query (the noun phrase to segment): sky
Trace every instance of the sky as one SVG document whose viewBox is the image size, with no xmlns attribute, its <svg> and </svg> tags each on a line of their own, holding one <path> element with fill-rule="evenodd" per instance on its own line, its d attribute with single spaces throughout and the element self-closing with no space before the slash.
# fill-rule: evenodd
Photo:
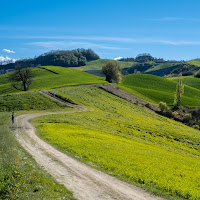
<svg viewBox="0 0 200 200">
<path fill-rule="evenodd" d="M 163 1 L 159 0 L 55 0 L 7 0 L 1 1 L 0 24 L 0 60 L 26 58 L 32 58 L 48 51 L 61 49 L 68 50 L 79 48 L 90 48 L 96 52 L 101 58 L 114 59 L 118 57 L 134 57 L 141 53 L 150 53 L 152 56 L 169 60 L 188 60 L 200 57 L 200 0 L 167 0 Z"/>
</svg>

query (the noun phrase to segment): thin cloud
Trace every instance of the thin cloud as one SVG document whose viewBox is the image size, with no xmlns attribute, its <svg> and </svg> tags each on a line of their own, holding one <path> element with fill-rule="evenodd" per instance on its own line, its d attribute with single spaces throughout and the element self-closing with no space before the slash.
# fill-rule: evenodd
<svg viewBox="0 0 200 200">
<path fill-rule="evenodd" d="M 3 49 L 4 52 L 9 53 L 14 53 L 12 54 L 16 53 L 12 50 L 7 49 Z"/>
<path fill-rule="evenodd" d="M 45 39 L 64 40 L 68 40 L 66 39 L 73 40 L 79 40 L 94 41 L 98 42 L 102 41 L 107 42 L 105 41 L 112 42 L 128 43 L 139 44 L 157 44 L 176 45 L 200 45 L 200 41 L 178 41 L 158 39 L 146 38 L 136 38 L 116 37 L 108 37 L 94 36 L 90 37 L 80 36 L 30 36 L 26 38 L 29 39 Z M 115 47 L 104 45 L 87 42 L 75 42 L 67 43 L 66 41 L 66 44 L 70 45 L 74 45 L 76 44 L 88 46 L 93 47 L 91 46 L 98 47 L 104 49 L 126 49 L 128 48 Z M 39 46 L 48 47 L 52 47 L 60 45 L 65 44 L 65 42 L 56 41 L 53 41 L 49 42 L 37 42 L 27 43 L 30 44 L 34 44 Z"/>
<path fill-rule="evenodd" d="M 147 19 L 143 19 L 141 20 L 154 21 L 187 21 L 196 22 L 200 22 L 200 19 L 196 18 L 189 18 L 175 17 L 164 17 L 162 18 L 155 18 Z"/>
<path fill-rule="evenodd" d="M 82 47 L 86 48 L 90 48 L 97 47 L 95 48 L 106 49 L 117 50 L 128 49 L 126 48 L 111 46 L 109 46 L 101 44 L 92 43 L 88 42 L 74 42 L 58 41 L 48 41 L 46 42 L 35 42 L 27 43 L 25 44 L 38 46 L 42 47 L 47 48 L 57 48 L 55 49 L 64 48 L 70 47 L 73 48 L 78 48 Z"/>
</svg>

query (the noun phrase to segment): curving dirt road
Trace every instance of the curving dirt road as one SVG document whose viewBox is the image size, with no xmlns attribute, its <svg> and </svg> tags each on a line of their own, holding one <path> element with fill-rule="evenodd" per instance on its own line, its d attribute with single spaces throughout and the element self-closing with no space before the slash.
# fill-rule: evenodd
<svg viewBox="0 0 200 200">
<path fill-rule="evenodd" d="M 59 151 L 54 148 L 50 145 L 46 143 L 36 136 L 34 127 L 30 124 L 29 120 L 35 117 L 54 114 L 65 113 L 70 113 L 81 112 L 87 110 L 87 108 L 67 103 L 69 105 L 77 108 L 77 110 L 71 111 L 52 113 L 43 113 L 27 114 L 16 117 L 15 127 L 16 137 L 20 143 L 34 158 L 38 163 L 60 183 L 66 186 L 70 190 L 74 193 L 74 197 L 81 200 L 112 200 L 116 199 L 123 200 L 161 200 L 162 198 L 152 195 L 146 192 L 141 189 L 121 181 L 113 177 L 103 173 L 82 163 Z M 59 101 L 59 99 L 55 99 Z"/>
</svg>

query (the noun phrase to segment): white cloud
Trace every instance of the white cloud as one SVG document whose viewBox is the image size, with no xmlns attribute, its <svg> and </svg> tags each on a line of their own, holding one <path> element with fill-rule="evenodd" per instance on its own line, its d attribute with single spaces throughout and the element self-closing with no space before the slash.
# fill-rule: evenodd
<svg viewBox="0 0 200 200">
<path fill-rule="evenodd" d="M 9 53 L 14 53 L 12 54 L 16 53 L 12 50 L 7 49 L 3 49 L 4 52 Z"/>
<path fill-rule="evenodd" d="M 119 57 L 121 56 L 114 58 L 114 60 L 119 60 L 123 58 L 124 57 Z"/>
<path fill-rule="evenodd" d="M 1 56 L 0 55 L 0 60 L 1 62 L 10 61 L 11 59 L 12 58 Z"/>
<path fill-rule="evenodd" d="M 7 57 L 1 56 L 0 57 L 0 62 L 5 64 L 6 63 L 11 63 L 12 62 L 13 63 L 17 61 L 19 59 L 13 59 L 9 57 L 5 56 Z"/>
</svg>

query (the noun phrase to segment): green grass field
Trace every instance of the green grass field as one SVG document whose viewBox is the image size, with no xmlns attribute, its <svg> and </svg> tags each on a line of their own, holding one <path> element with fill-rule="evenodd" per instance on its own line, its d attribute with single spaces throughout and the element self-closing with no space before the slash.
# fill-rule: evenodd
<svg viewBox="0 0 200 200">
<path fill-rule="evenodd" d="M 200 89 L 200 79 L 199 78 L 195 78 L 192 76 L 184 76 L 182 77 L 183 83 L 184 84 L 197 89 Z M 178 81 L 178 77 L 171 77 L 173 78 L 168 78 L 168 79 L 177 83 Z"/>
<path fill-rule="evenodd" d="M 100 77 L 90 74 L 73 69 L 60 67 L 56 66 L 45 66 L 44 69 L 40 68 L 33 68 L 34 77 L 33 80 L 33 84 L 30 86 L 29 91 L 35 91 L 43 89 L 49 89 L 51 88 L 64 86 L 71 85 L 87 84 L 96 83 L 105 83 L 105 82 L 104 78 Z M 21 91 L 17 90 L 12 87 L 10 82 L 8 80 L 9 72 L 8 74 L 2 75 L 1 74 L 0 85 L 0 95 L 2 95 L 14 93 L 24 93 Z M 52 72 L 48 71 L 49 70 L 54 71 Z M 53 73 L 54 72 L 58 73 L 57 74 Z"/>
<path fill-rule="evenodd" d="M 49 98 L 38 92 L 29 92 L 31 93 L 22 94 L 18 94 L 10 95 L 0 96 L 0 111 L 15 111 L 24 110 L 28 111 L 35 110 L 47 110 L 51 109 L 52 110 L 56 110 L 68 108 L 69 109 L 65 104 L 62 104 Z"/>
<path fill-rule="evenodd" d="M 195 65 L 200 67 L 200 59 L 194 59 L 186 62 L 190 64 L 192 65 Z"/>
<path fill-rule="evenodd" d="M 58 184 L 52 177 L 42 170 L 28 153 L 20 146 L 16 140 L 13 132 L 11 132 L 9 128 L 11 120 L 10 121 L 11 115 L 7 112 L 0 112 L 0 199 L 13 199 L 11 200 L 20 199 L 66 199 L 70 200 L 74 199 L 72 193 L 68 191 L 65 187 Z"/>
<path fill-rule="evenodd" d="M 121 84 L 119 84 L 119 87 L 129 92 L 152 102 L 159 103 L 160 101 L 164 101 L 165 102 L 169 105 L 173 105 L 174 99 L 174 94 L 176 90 L 176 86 L 177 82 L 171 81 L 171 79 L 167 79 L 160 77 L 151 75 L 141 74 L 137 74 L 135 75 L 128 75 L 123 77 L 123 80 Z M 200 91 L 196 88 L 185 85 L 184 90 L 184 94 L 181 101 L 181 105 L 186 106 L 196 106 L 200 104 Z"/>
<path fill-rule="evenodd" d="M 199 188 L 200 184 L 200 149 L 199 145 L 200 141 L 200 132 L 184 125 L 158 115 L 145 109 L 132 104 L 95 87 L 77 87 L 75 88 L 62 88 L 55 90 L 58 94 L 79 104 L 84 105 L 90 108 L 88 112 L 47 116 L 41 117 L 33 120 L 37 127 L 39 135 L 44 139 L 54 145 L 61 150 L 93 166 L 121 179 L 139 186 L 159 195 L 163 194 L 166 198 L 175 199 L 200 199 L 200 192 Z"/>
</svg>

